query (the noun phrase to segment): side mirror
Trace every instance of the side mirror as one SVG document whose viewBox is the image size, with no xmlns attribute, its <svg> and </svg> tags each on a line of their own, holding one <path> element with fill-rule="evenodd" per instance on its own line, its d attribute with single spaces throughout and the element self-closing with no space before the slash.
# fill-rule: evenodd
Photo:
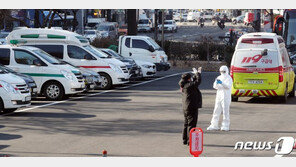
<svg viewBox="0 0 296 167">
<path fill-rule="evenodd" d="M 35 59 L 34 61 L 33 59 L 33 65 L 40 66 L 42 66 L 42 64 L 40 60 L 39 59 Z"/>
<path fill-rule="evenodd" d="M 150 44 L 148 49 L 150 52 L 154 52 L 155 50 Z"/>
</svg>

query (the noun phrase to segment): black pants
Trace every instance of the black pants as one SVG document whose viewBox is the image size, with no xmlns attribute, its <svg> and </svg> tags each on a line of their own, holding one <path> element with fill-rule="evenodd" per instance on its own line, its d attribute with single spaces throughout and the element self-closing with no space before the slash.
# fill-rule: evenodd
<svg viewBox="0 0 296 167">
<path fill-rule="evenodd" d="M 198 108 L 196 111 L 192 111 L 188 112 L 189 111 L 184 111 L 184 121 L 183 138 L 183 143 L 185 144 L 189 143 L 189 139 L 190 131 L 191 129 L 196 127 L 198 119 Z"/>
</svg>

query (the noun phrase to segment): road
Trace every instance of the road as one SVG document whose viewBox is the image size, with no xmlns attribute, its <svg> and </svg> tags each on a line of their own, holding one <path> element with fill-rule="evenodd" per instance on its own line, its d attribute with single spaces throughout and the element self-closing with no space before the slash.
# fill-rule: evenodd
<svg viewBox="0 0 296 167">
<path fill-rule="evenodd" d="M 13 114 L 0 116 L 0 156 L 8 156 L 25 157 L 32 156 L 51 157 L 55 156 L 62 157 L 67 156 L 74 157 L 83 156 L 100 157 L 103 150 L 107 150 L 110 157 L 159 157 L 189 157 L 189 147 L 183 145 L 181 135 L 183 123 L 183 115 L 181 109 L 181 96 L 178 84 L 182 70 L 170 70 L 166 72 L 161 72 L 157 78 L 125 85 L 109 91 L 96 90 L 90 93 L 80 95 L 61 102 L 54 103 L 38 99 L 32 103 L 31 108 L 22 109 Z M 296 114 L 295 110 L 296 98 L 288 100 L 288 104 L 280 104 L 273 100 L 262 98 L 258 99 L 244 98 L 231 105 L 231 131 L 227 132 L 216 131 L 212 132 L 205 131 L 204 138 L 204 151 L 202 156 L 208 157 L 257 156 L 275 156 L 274 149 L 267 151 L 234 151 L 234 144 L 239 141 L 276 141 L 279 137 L 286 136 L 296 137 L 295 124 Z M 203 95 L 203 107 L 199 112 L 198 126 L 205 130 L 209 124 L 214 106 L 215 92 L 212 88 L 212 84 L 218 73 L 212 72 L 204 72 L 202 83 L 200 87 Z"/>
<path fill-rule="evenodd" d="M 252 30 L 251 26 L 246 26 L 241 23 L 234 25 L 230 22 L 226 22 L 225 24 L 225 28 L 223 30 L 218 27 L 217 24 L 213 25 L 211 21 L 206 21 L 204 27 L 202 28 L 195 22 L 177 22 L 178 30 L 176 33 L 168 33 L 170 32 L 165 33 L 165 40 L 171 40 L 180 41 L 193 42 L 198 40 L 203 36 L 210 36 L 215 40 L 220 40 L 218 36 L 224 36 L 226 32 L 228 32 L 230 28 L 233 29 L 239 30 L 243 29 L 247 29 L 248 31 Z M 139 35 L 146 35 L 150 37 L 154 38 L 154 32 L 150 33 L 139 33 Z M 158 35 L 159 40 L 161 40 L 161 31 Z"/>
</svg>

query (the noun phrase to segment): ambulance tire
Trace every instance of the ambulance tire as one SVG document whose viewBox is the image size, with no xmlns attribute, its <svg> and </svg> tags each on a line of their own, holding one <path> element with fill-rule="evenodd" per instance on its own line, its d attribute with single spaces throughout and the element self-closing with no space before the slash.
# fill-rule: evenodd
<svg viewBox="0 0 296 167">
<path fill-rule="evenodd" d="M 293 89 L 292 90 L 289 94 L 289 97 L 295 97 L 295 85 L 293 85 Z"/>
<path fill-rule="evenodd" d="M 100 84 L 102 84 L 101 89 L 106 90 L 113 88 L 112 87 L 112 80 L 110 76 L 108 74 L 104 73 L 99 73 L 102 79 L 102 83 Z"/>
<path fill-rule="evenodd" d="M 47 100 L 51 101 L 55 101 L 62 100 L 64 98 L 65 92 L 63 87 L 59 82 L 55 81 L 51 81 L 47 83 L 46 83 L 43 88 L 43 95 L 45 96 Z M 52 92 L 55 91 L 56 93 Z"/>
<path fill-rule="evenodd" d="M 234 102 L 238 102 L 238 97 L 231 96 L 231 101 Z"/>
<path fill-rule="evenodd" d="M 287 101 L 288 96 L 287 89 L 286 87 L 284 96 L 280 96 L 279 99 L 280 97 L 280 102 L 284 103 L 288 102 Z"/>
</svg>

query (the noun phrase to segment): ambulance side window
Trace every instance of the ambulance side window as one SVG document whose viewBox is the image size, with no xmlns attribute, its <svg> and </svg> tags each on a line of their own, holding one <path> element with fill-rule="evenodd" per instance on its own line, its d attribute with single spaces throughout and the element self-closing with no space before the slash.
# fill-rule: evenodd
<svg viewBox="0 0 296 167">
<path fill-rule="evenodd" d="M 35 62 L 37 62 L 41 64 L 41 66 L 46 66 L 46 65 L 42 60 L 30 53 L 26 51 L 22 50 L 14 50 L 14 54 L 15 60 L 18 64 L 29 65 L 35 65 Z"/>
<path fill-rule="evenodd" d="M 282 58 L 283 66 L 286 67 L 290 65 L 289 61 L 290 61 L 288 56 L 287 53 L 286 53 L 284 48 L 282 48 L 281 50 L 280 48 L 280 53 Z"/>
<path fill-rule="evenodd" d="M 0 49 L 0 64 L 5 65 L 9 65 L 10 61 L 10 49 Z"/>
<path fill-rule="evenodd" d="M 70 58 L 77 59 L 86 59 L 86 57 L 91 56 L 90 54 L 83 49 L 79 47 L 71 45 L 68 45 L 67 48 L 68 55 Z"/>
<path fill-rule="evenodd" d="M 43 50 L 52 56 L 59 59 L 63 59 L 63 55 L 64 47 L 63 45 L 33 45 L 31 46 L 39 48 Z"/>
<path fill-rule="evenodd" d="M 291 66 L 290 58 L 286 49 L 283 49 L 284 51 L 285 56 L 287 60 L 287 66 Z"/>
</svg>

